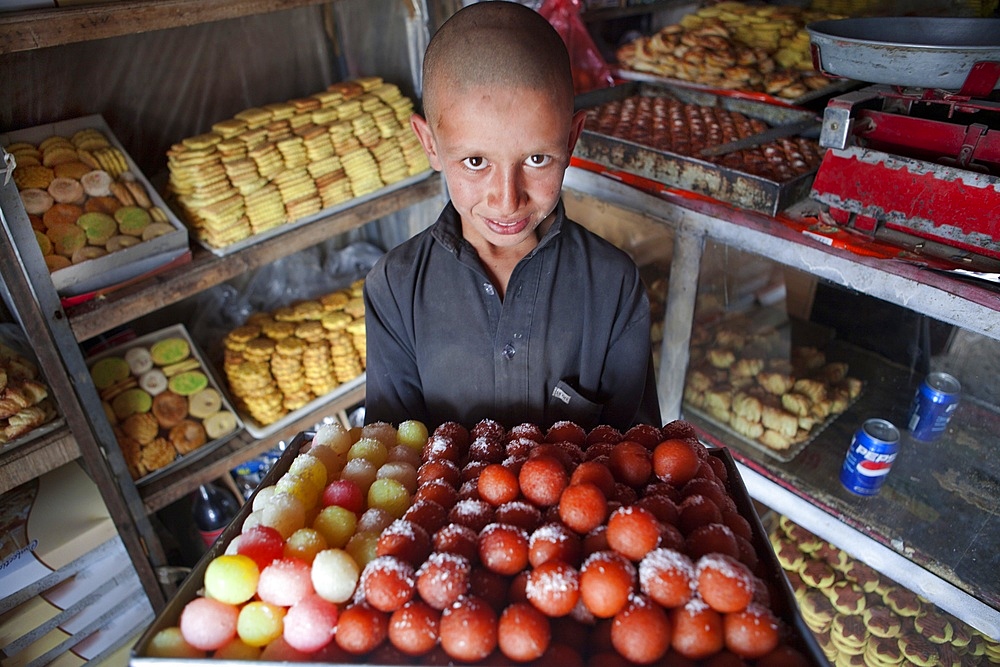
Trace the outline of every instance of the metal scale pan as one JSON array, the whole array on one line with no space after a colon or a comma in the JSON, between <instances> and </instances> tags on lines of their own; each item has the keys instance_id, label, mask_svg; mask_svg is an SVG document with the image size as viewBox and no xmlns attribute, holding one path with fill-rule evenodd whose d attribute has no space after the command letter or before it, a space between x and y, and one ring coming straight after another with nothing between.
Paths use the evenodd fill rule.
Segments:
<instances>
[{"instance_id":1,"label":"metal scale pan","mask_svg":"<svg viewBox=\"0 0 1000 667\"><path fill-rule=\"evenodd\" d=\"M885 85L950 90L960 90L977 62L1000 62L1000 19L916 17L893 17L889 18L855 18L815 22L807 26L812 42L814 61L825 74Z\"/></svg>"}]
</instances>

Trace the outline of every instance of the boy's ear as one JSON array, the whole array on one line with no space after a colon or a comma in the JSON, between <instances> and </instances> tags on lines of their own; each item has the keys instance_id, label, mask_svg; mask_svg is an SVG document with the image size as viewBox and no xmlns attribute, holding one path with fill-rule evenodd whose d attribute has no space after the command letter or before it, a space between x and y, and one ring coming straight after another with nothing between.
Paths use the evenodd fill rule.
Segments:
<instances>
[{"instance_id":1,"label":"boy's ear","mask_svg":"<svg viewBox=\"0 0 1000 667\"><path fill-rule=\"evenodd\" d=\"M571 122L571 126L568 149L570 154L572 154L579 137L583 130L587 114L587 109L581 109L574 114Z\"/></svg>"},{"instance_id":2,"label":"boy's ear","mask_svg":"<svg viewBox=\"0 0 1000 667\"><path fill-rule=\"evenodd\" d=\"M424 117L415 113L410 116L410 125L421 144L428 158L431 167L436 171L441 171L441 162L437 153L433 136L428 123Z\"/></svg>"}]
</instances>

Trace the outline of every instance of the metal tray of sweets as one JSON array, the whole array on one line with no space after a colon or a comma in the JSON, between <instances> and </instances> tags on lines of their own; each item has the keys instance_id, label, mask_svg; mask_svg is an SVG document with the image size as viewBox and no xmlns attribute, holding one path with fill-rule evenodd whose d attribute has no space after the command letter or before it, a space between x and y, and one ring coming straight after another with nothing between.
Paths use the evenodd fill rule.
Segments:
<instances>
[{"instance_id":1,"label":"metal tray of sweets","mask_svg":"<svg viewBox=\"0 0 1000 667\"><path fill-rule=\"evenodd\" d=\"M148 656L151 639L160 631L178 625L181 613L185 605L200 594L208 564L216 557L224 553L229 543L240 534L243 522L251 511L253 500L260 488L272 485L288 470L297 454L312 441L315 432L301 432L294 438L231 523L196 565L175 594L132 648L129 663L131 667L189 667L196 665L215 667L221 664L245 664L228 660L164 658ZM758 574L768 586L771 610L785 624L787 632L786 643L797 649L816 667L827 667L827 662L814 636L802 618L792 589L779 563L730 451L726 448L711 447L709 454L721 459L727 472L727 491L734 501L738 512L749 522L753 535L752 543L759 558ZM253 663L267 667L285 667L288 663L262 660ZM378 665L382 663L358 656L357 664ZM307 661L297 664L314 665L328 665L332 663ZM511 664L498 654L496 665ZM419 658L414 658L413 665L422 664ZM477 664L486 665L493 664L487 661Z\"/></svg>"},{"instance_id":2,"label":"metal tray of sweets","mask_svg":"<svg viewBox=\"0 0 1000 667\"><path fill-rule=\"evenodd\" d=\"M818 153L815 164L806 172L782 181L776 180L724 165L726 155L714 161L698 156L657 149L647 145L585 129L577 142L574 155L607 168L645 178L672 187L687 190L747 209L773 215L808 196L822 153ZM576 96L576 109L595 109L601 105L635 96L652 97L671 97L683 103L739 113L753 119L759 119L771 127L794 124L816 118L811 111L744 98L719 94L687 87L639 81L594 91ZM752 151L761 151L760 147L730 154L735 156Z\"/></svg>"}]
</instances>

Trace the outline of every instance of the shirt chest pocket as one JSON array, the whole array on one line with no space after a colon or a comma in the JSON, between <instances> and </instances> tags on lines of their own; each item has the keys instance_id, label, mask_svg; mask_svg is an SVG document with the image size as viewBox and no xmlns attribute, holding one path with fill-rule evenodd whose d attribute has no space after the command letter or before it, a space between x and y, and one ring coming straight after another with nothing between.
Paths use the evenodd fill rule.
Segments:
<instances>
[{"instance_id":1,"label":"shirt chest pocket","mask_svg":"<svg viewBox=\"0 0 1000 667\"><path fill-rule=\"evenodd\" d=\"M582 395L575 387L566 380L560 380L550 392L547 407L547 420L551 423L564 420L572 421L587 429L597 425L602 411L602 405L591 400Z\"/></svg>"}]
</instances>

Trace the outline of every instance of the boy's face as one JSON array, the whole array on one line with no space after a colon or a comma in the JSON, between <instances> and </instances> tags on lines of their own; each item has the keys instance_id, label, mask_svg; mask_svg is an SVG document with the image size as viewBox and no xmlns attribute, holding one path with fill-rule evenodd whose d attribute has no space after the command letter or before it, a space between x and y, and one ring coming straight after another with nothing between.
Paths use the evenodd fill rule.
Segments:
<instances>
[{"instance_id":1,"label":"boy's face","mask_svg":"<svg viewBox=\"0 0 1000 667\"><path fill-rule=\"evenodd\" d=\"M551 93L526 87L512 88L475 87L465 92L439 95L433 127L419 115L410 122L421 141L433 168L442 172L447 182L452 202L461 217L464 237L475 247L492 246L496 249L528 252L537 240L535 230L553 210L559 200L564 173L584 121L584 112L568 118L562 107L553 103Z\"/></svg>"}]
</instances>

